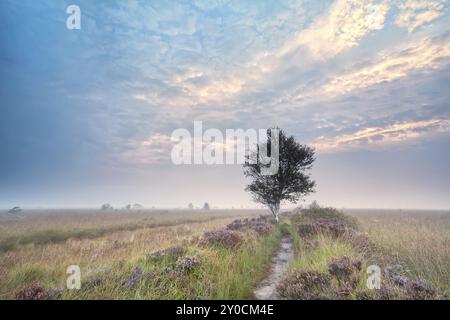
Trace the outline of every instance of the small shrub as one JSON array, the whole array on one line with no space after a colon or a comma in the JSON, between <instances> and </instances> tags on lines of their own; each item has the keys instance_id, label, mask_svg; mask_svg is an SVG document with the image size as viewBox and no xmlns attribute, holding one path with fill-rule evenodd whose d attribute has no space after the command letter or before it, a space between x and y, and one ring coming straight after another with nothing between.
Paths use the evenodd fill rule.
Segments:
<instances>
[{"instance_id":1,"label":"small shrub","mask_svg":"<svg viewBox=\"0 0 450 320\"><path fill-rule=\"evenodd\" d=\"M345 223L342 221L338 219L330 219L320 218L320 219L315 220L314 225L317 230L322 233L326 233L336 238L341 237L345 235L348 229Z\"/></svg>"},{"instance_id":2,"label":"small shrub","mask_svg":"<svg viewBox=\"0 0 450 320\"><path fill-rule=\"evenodd\" d=\"M265 235L269 233L273 230L273 225L269 223L268 218L265 216L261 216L257 218L247 219L239 219L235 220L226 227L226 229L236 231L240 231L245 229L249 229L253 230L260 235Z\"/></svg>"},{"instance_id":3,"label":"small shrub","mask_svg":"<svg viewBox=\"0 0 450 320\"><path fill-rule=\"evenodd\" d=\"M230 230L235 230L233 231L241 230L248 226L248 219L242 219L244 220L238 219L236 219L226 226L227 229Z\"/></svg>"},{"instance_id":4,"label":"small shrub","mask_svg":"<svg viewBox=\"0 0 450 320\"><path fill-rule=\"evenodd\" d=\"M422 279L411 279L406 276L402 266L398 264L394 265L388 265L385 269L384 273L386 286L385 291L388 291L389 287L396 287L396 291L392 290L389 292L385 292L383 298L393 299L397 298L404 299L421 300L436 299L438 296L438 290L432 285ZM394 291L395 294L392 294L392 291ZM400 295L398 294L400 291Z\"/></svg>"},{"instance_id":5,"label":"small shrub","mask_svg":"<svg viewBox=\"0 0 450 320\"><path fill-rule=\"evenodd\" d=\"M85 290L90 290L100 286L104 283L104 279L103 278L99 276L95 276L88 279L82 283L82 289Z\"/></svg>"},{"instance_id":6,"label":"small shrub","mask_svg":"<svg viewBox=\"0 0 450 320\"><path fill-rule=\"evenodd\" d=\"M178 258L177 262L176 260L175 268L176 270L182 272L186 272L190 271L200 264L200 262L198 258L194 257L185 257L183 258Z\"/></svg>"},{"instance_id":7,"label":"small shrub","mask_svg":"<svg viewBox=\"0 0 450 320\"><path fill-rule=\"evenodd\" d=\"M372 255L376 254L378 250L376 246L370 239L367 235L352 229L348 229L345 234L345 238L351 243L353 247L356 252L361 253L365 255Z\"/></svg>"},{"instance_id":8,"label":"small shrub","mask_svg":"<svg viewBox=\"0 0 450 320\"><path fill-rule=\"evenodd\" d=\"M317 234L317 231L316 227L312 224L299 224L297 230L299 235L304 238L309 238Z\"/></svg>"},{"instance_id":9,"label":"small shrub","mask_svg":"<svg viewBox=\"0 0 450 320\"><path fill-rule=\"evenodd\" d=\"M437 296L437 291L435 287L425 281L421 279L417 279L415 280L411 280L406 283L405 287L409 298L415 300L428 300L433 299Z\"/></svg>"},{"instance_id":10,"label":"small shrub","mask_svg":"<svg viewBox=\"0 0 450 320\"><path fill-rule=\"evenodd\" d=\"M124 280L122 284L124 285L130 289L134 287L138 284L141 279L143 275L143 270L142 268L138 266L139 267L134 268L130 276Z\"/></svg>"},{"instance_id":11,"label":"small shrub","mask_svg":"<svg viewBox=\"0 0 450 320\"><path fill-rule=\"evenodd\" d=\"M296 270L283 279L277 287L277 290L282 297L290 299L308 300L313 299L327 299L329 296L331 285L331 277L326 273L315 271L310 271Z\"/></svg>"},{"instance_id":12,"label":"small shrub","mask_svg":"<svg viewBox=\"0 0 450 320\"><path fill-rule=\"evenodd\" d=\"M204 245L214 245L232 249L239 247L243 242L243 237L237 232L232 230L222 229L210 231L204 233L203 238L201 242Z\"/></svg>"},{"instance_id":13,"label":"small shrub","mask_svg":"<svg viewBox=\"0 0 450 320\"><path fill-rule=\"evenodd\" d=\"M361 261L357 260L353 262L348 256L344 256L340 258L333 258L328 265L328 272L333 276L340 282L349 282L354 273L361 270Z\"/></svg>"},{"instance_id":14,"label":"small shrub","mask_svg":"<svg viewBox=\"0 0 450 320\"><path fill-rule=\"evenodd\" d=\"M45 287L41 284L40 283L36 283L31 286L31 287L24 289L20 291L15 294L15 298L19 300L45 300L49 299L49 293Z\"/></svg>"},{"instance_id":15,"label":"small shrub","mask_svg":"<svg viewBox=\"0 0 450 320\"><path fill-rule=\"evenodd\" d=\"M357 291L355 295L357 300L377 300L379 299L378 290L374 289L365 289Z\"/></svg>"},{"instance_id":16,"label":"small shrub","mask_svg":"<svg viewBox=\"0 0 450 320\"><path fill-rule=\"evenodd\" d=\"M347 228L358 229L358 224L356 218L348 216L341 212L333 208L313 208L311 209L303 210L299 213L292 215L291 218L292 223L296 225L311 223L320 219L325 220L339 221L342 224Z\"/></svg>"}]
</instances>

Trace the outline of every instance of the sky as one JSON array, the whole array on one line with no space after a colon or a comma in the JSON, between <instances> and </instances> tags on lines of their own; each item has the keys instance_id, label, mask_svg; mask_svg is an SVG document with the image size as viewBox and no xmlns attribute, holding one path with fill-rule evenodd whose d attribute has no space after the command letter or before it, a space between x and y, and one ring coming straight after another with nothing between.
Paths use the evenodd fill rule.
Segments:
<instances>
[{"instance_id":1,"label":"sky","mask_svg":"<svg viewBox=\"0 0 450 320\"><path fill-rule=\"evenodd\" d=\"M303 200L337 207L450 209L450 4L448 0L407 0L385 1L363 0L308 1L272 0L249 1L239 0L143 1L82 0L1 0L0 6L0 207L97 207L107 202L117 207L138 202L148 207L186 207L189 201L200 207L206 200L214 207L254 207L251 196L243 190L247 182L239 165L176 165L171 161L172 131L180 128L192 131L194 121L202 121L204 127L218 130L280 127L300 142L316 148L316 161L310 175L317 182L316 192ZM81 9L81 29L68 30L66 8L74 3Z\"/></svg>"}]
</instances>

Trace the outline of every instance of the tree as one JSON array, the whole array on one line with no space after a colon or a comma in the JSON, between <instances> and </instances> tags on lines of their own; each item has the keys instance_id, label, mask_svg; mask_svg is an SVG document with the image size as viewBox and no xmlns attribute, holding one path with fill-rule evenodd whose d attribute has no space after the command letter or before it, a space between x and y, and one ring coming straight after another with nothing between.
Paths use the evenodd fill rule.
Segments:
<instances>
[{"instance_id":1,"label":"tree","mask_svg":"<svg viewBox=\"0 0 450 320\"><path fill-rule=\"evenodd\" d=\"M16 206L14 207L8 211L8 213L13 214L17 214L23 211L22 210L20 207Z\"/></svg>"},{"instance_id":2,"label":"tree","mask_svg":"<svg viewBox=\"0 0 450 320\"><path fill-rule=\"evenodd\" d=\"M320 209L320 206L316 200L315 200L309 205L309 209L314 210Z\"/></svg>"},{"instance_id":3,"label":"tree","mask_svg":"<svg viewBox=\"0 0 450 320\"><path fill-rule=\"evenodd\" d=\"M262 204L268 207L278 223L280 206L284 200L295 204L302 197L314 191L315 183L306 172L310 170L315 159L315 154L314 149L296 142L293 136L287 137L283 130L278 130L269 129L267 133L267 156L270 156L273 151L271 148L271 134L279 131L279 137L278 141L279 149L279 165L277 173L272 175L265 175L261 173L265 165L260 162L259 154L266 146L262 145L257 146L256 151L247 156L247 160L244 166L244 172L245 176L251 178L251 182L246 188L252 195L254 201Z\"/></svg>"},{"instance_id":4,"label":"tree","mask_svg":"<svg viewBox=\"0 0 450 320\"><path fill-rule=\"evenodd\" d=\"M106 203L101 206L101 210L105 211L108 210L113 210L113 208L110 204Z\"/></svg>"},{"instance_id":5,"label":"tree","mask_svg":"<svg viewBox=\"0 0 450 320\"><path fill-rule=\"evenodd\" d=\"M189 210L193 210L194 208L193 204L191 203L189 203L188 208Z\"/></svg>"},{"instance_id":6,"label":"tree","mask_svg":"<svg viewBox=\"0 0 450 320\"><path fill-rule=\"evenodd\" d=\"M203 208L205 210L210 210L210 206L208 202L205 202Z\"/></svg>"}]
</instances>

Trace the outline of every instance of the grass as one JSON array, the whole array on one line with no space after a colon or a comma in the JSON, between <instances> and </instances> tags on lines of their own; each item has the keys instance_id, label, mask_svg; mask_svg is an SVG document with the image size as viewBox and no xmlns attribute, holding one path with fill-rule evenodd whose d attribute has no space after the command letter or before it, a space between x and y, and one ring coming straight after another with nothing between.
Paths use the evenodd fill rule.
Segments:
<instances>
[{"instance_id":1,"label":"grass","mask_svg":"<svg viewBox=\"0 0 450 320\"><path fill-rule=\"evenodd\" d=\"M208 299L249 299L255 286L260 280L271 257L278 246L281 235L281 230L277 229L267 237L256 237L252 235L247 235L245 244L237 250L214 246L208 247L201 246L193 244L188 247L188 255L194 255L199 259L200 265L191 272L185 273L172 273L163 270L171 265L164 258L159 262L145 262L141 259L130 262L125 266L115 266L111 269L116 271L112 274L107 271L96 275L107 279L98 288L80 292L70 292L63 298L74 299L93 299L114 297L121 299L191 299L195 298ZM123 282L137 265L143 269L143 279L136 288L129 290L123 288Z\"/></svg>"},{"instance_id":2,"label":"grass","mask_svg":"<svg viewBox=\"0 0 450 320\"><path fill-rule=\"evenodd\" d=\"M255 217L262 211L195 211L181 210L165 212L154 211L138 212L73 212L65 213L51 212L31 214L20 220L13 220L9 217L0 217L0 272L0 299L12 299L18 291L40 282L47 288L64 288L67 277L65 268L74 264L81 267L83 289L74 291L64 290L62 299L250 299L253 291L265 273L282 236L287 233L291 234L295 253L289 268L291 272L298 270L312 270L325 273L332 259L345 256L362 262L362 269L357 275L357 286L349 297L356 298L356 291L365 289L366 267L372 263L385 267L385 255L390 257L389 263L401 263L407 270L408 276L425 279L443 292L450 293L450 215L445 212L352 211L343 214L331 209L314 212L310 211L302 217L294 215L288 224L282 223L268 235L260 236L248 231L241 231L245 242L237 249L229 249L218 246L206 246L197 240L204 232L224 227L237 217ZM365 232L378 249L375 255L357 251L349 240L321 233L310 239L300 237L297 231L297 224L328 218L342 219L347 225ZM177 259L146 260L146 255L151 252L175 246L184 247L183 257L196 257L200 262L198 266L186 272L171 272ZM137 267L142 268L142 277L135 287L129 288L124 284Z\"/></svg>"},{"instance_id":3,"label":"grass","mask_svg":"<svg viewBox=\"0 0 450 320\"><path fill-rule=\"evenodd\" d=\"M380 211L350 211L349 213L356 217L359 221L363 231L367 232L371 239L381 248L384 253L393 257L406 268L409 275L427 280L442 290L450 293L450 215L446 212L423 212L419 211L411 212L378 210Z\"/></svg>"},{"instance_id":4,"label":"grass","mask_svg":"<svg viewBox=\"0 0 450 320\"><path fill-rule=\"evenodd\" d=\"M422 279L439 289L440 296L450 293L450 215L446 212L362 211L349 211L350 216L344 214L328 208L314 210L309 210L299 215L295 215L291 217L292 225L290 229L294 239L295 256L290 265L290 273L302 270L307 272L311 271L327 274L330 262L335 258L347 257L354 261L358 261L362 263L360 271L354 275L356 283L349 297L356 298L358 292L365 291L367 276L364 272L368 266L374 264L380 266L382 270L389 265L401 265L410 279ZM337 219L344 221L346 225L363 233L374 245L362 251L356 249L355 240L345 237L331 236L320 232L305 238L299 237L296 226L300 224L309 224L318 219ZM330 295L336 295L335 291Z\"/></svg>"},{"instance_id":5,"label":"grass","mask_svg":"<svg viewBox=\"0 0 450 320\"><path fill-rule=\"evenodd\" d=\"M362 256L356 253L351 245L345 241L340 239L335 239L325 235L320 235L315 239L317 242L317 247L310 250L307 249L303 246L300 253L296 255L295 259L291 262L290 267L292 270L301 269L315 270L321 272L326 272L328 264L333 257L338 257L347 256L356 259L360 259Z\"/></svg>"},{"instance_id":6,"label":"grass","mask_svg":"<svg viewBox=\"0 0 450 320\"><path fill-rule=\"evenodd\" d=\"M210 216L203 214L204 215L194 216L188 218L176 215L175 216L155 221L152 216L138 219L132 222L125 221L121 224L115 224L104 226L86 228L62 229L47 229L35 231L28 230L24 231L21 230L14 234L7 237L0 238L0 252L4 252L13 250L21 246L30 244L41 245L52 243L59 243L64 242L70 239L80 239L85 238L89 239L101 237L107 234L123 231L132 231L144 228L152 228L207 221L224 218L231 215L215 214ZM52 219L52 216L46 216L42 219ZM28 221L23 224L28 224L33 223ZM116 219L115 215L110 217ZM79 217L72 217L76 219Z\"/></svg>"},{"instance_id":7,"label":"grass","mask_svg":"<svg viewBox=\"0 0 450 320\"><path fill-rule=\"evenodd\" d=\"M0 298L7 299L14 298L14 294L39 282L49 288L64 288L67 276L65 272L68 266L74 264L80 266L82 274L82 283L88 284L84 289L72 291L64 290L62 299L178 299L185 298L232 299L243 299L250 298L255 285L261 279L281 236L281 232L278 228L268 236L257 236L253 233L245 233L245 243L238 249L232 250L219 247L206 247L195 240L206 231L223 227L239 216L251 217L262 213L245 211L200 213L186 211L167 214L164 218L139 214L134 216L120 217L120 223L105 223L94 214L91 219L92 224L80 223L76 215L63 218L65 226L57 232L49 232L44 229L41 221L37 230L28 235L23 234L28 230L32 230L29 221L40 221L35 217L9 223L16 227L8 230L9 236L2 238L1 243L7 243L6 239L13 237L18 240L19 244L0 254ZM181 246L187 249L186 256L196 256L202 263L190 273L173 275L164 271L170 262L165 260L153 262L145 261L146 253L173 246ZM137 286L131 289L125 288L123 283L137 266L143 269L144 276ZM48 221L47 227L56 228L62 221L52 221L47 215L40 218ZM101 285L89 286L97 280L101 278ZM142 226L142 221L148 223ZM132 218L136 219L133 225Z\"/></svg>"}]
</instances>

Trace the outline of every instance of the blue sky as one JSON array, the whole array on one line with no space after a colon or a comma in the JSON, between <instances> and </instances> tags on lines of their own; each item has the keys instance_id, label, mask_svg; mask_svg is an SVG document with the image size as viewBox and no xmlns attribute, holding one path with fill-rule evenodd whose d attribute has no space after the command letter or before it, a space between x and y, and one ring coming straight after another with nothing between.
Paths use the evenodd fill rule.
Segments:
<instances>
[{"instance_id":1,"label":"blue sky","mask_svg":"<svg viewBox=\"0 0 450 320\"><path fill-rule=\"evenodd\" d=\"M317 161L311 175L318 181L317 193L307 199L340 207L429 208L450 208L450 16L448 0L348 1L209 1L102 1L2 0L0 6L0 207L23 206L98 206L106 201L118 206L136 202L151 206L172 207L207 201L219 207L253 206L249 195L243 191L246 182L239 166L175 166L170 162L171 132L178 128L192 129L194 119L211 128L263 128L279 126L302 142L317 147ZM81 30L68 30L66 9L71 3L81 7Z\"/></svg>"}]
</instances>

